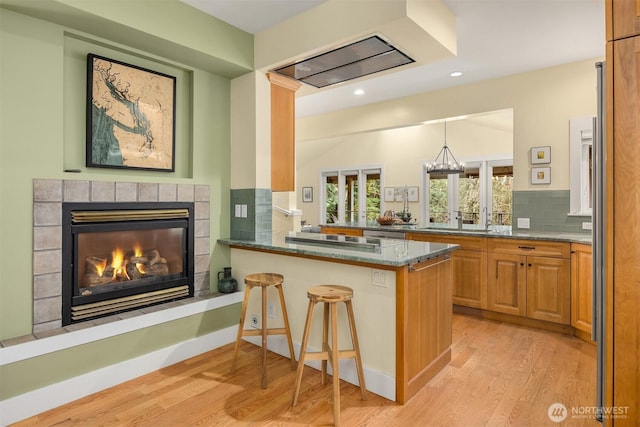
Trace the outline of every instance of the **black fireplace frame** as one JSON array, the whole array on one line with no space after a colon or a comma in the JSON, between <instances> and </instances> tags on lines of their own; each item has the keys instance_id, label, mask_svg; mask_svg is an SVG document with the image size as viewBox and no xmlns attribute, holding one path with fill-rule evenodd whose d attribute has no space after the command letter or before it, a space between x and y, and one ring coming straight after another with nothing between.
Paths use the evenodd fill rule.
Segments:
<instances>
[{"instance_id":1,"label":"black fireplace frame","mask_svg":"<svg viewBox=\"0 0 640 427\"><path fill-rule=\"evenodd\" d=\"M114 202L70 203L64 202L62 206L62 322L63 326L164 303L194 296L195 254L194 202ZM77 255L76 247L78 234L93 231L127 231L156 228L186 228L183 245L185 252L183 258L183 274L179 277L171 277L159 282L144 283L133 287L126 287L108 292L88 295L75 295L75 288L78 281L76 264L78 260L74 259ZM187 285L189 291L183 291L180 296L107 312L79 320L74 320L71 313L74 307L158 291L175 287L183 287ZM78 224L73 222L72 212L105 211L180 210L188 210L188 218L151 219L120 221L106 221Z\"/></svg>"}]
</instances>

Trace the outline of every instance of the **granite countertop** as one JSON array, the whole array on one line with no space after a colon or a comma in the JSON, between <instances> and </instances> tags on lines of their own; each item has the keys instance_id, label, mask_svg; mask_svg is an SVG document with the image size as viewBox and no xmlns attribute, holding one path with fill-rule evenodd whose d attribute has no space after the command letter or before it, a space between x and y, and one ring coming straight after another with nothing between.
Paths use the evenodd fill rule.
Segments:
<instances>
[{"instance_id":1,"label":"granite countertop","mask_svg":"<svg viewBox=\"0 0 640 427\"><path fill-rule=\"evenodd\" d=\"M424 242L366 237L342 236L305 232L290 232L284 235L274 233L270 241L252 241L229 239L218 239L217 242L221 244L252 249L258 249L335 259L396 267L413 264L452 252L460 246L453 244Z\"/></svg>"},{"instance_id":2,"label":"granite countertop","mask_svg":"<svg viewBox=\"0 0 640 427\"><path fill-rule=\"evenodd\" d=\"M495 238L527 239L528 240L546 240L588 244L591 244L592 238L591 233L575 233L521 230L513 230L507 226L490 226L489 232L475 225L464 225L463 229L461 230L431 224L427 225L417 223L386 225L381 225L374 221L372 222L349 222L337 224L327 224L326 227L337 228L359 228L364 230L381 231L410 232L430 234L449 234Z\"/></svg>"}]
</instances>

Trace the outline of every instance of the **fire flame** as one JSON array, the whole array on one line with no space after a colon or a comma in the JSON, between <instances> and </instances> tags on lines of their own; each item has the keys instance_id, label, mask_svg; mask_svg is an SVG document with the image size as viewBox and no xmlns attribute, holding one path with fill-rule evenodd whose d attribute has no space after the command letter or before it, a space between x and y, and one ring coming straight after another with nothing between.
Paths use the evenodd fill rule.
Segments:
<instances>
[{"instance_id":1,"label":"fire flame","mask_svg":"<svg viewBox=\"0 0 640 427\"><path fill-rule=\"evenodd\" d=\"M124 253L122 249L117 246L112 252L112 261L111 265L114 271L113 276L114 279L119 276L122 276L130 279L127 274L125 267L124 258Z\"/></svg>"},{"instance_id":2,"label":"fire flame","mask_svg":"<svg viewBox=\"0 0 640 427\"><path fill-rule=\"evenodd\" d=\"M136 243L134 247L133 248L135 257L142 257L143 255L142 249L141 249L140 245ZM140 273L144 274L146 273L144 264L139 263L135 263L137 269Z\"/></svg>"},{"instance_id":3,"label":"fire flame","mask_svg":"<svg viewBox=\"0 0 640 427\"><path fill-rule=\"evenodd\" d=\"M107 261L105 258L103 261L98 264L95 264L95 266L96 272L99 277L102 277L105 269L106 267Z\"/></svg>"}]
</instances>

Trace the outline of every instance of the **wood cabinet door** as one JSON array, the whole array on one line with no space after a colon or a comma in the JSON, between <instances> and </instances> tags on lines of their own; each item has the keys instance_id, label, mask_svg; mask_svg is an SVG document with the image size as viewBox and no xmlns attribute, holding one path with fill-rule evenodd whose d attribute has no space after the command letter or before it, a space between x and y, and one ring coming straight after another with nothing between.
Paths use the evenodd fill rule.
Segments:
<instances>
[{"instance_id":1,"label":"wood cabinet door","mask_svg":"<svg viewBox=\"0 0 640 427\"><path fill-rule=\"evenodd\" d=\"M613 225L613 248L608 250L607 271L614 276L607 279L607 333L610 340L607 352L614 351L607 358L607 376L613 380L613 406L628 406L629 419L615 419L615 426L634 426L640 414L640 313L640 200L638 186L640 182L640 92L640 36L613 42L612 53L608 49L607 76L613 75L613 113L608 115L608 120L613 120L613 126L607 126L613 131L612 146L612 162L616 165L607 169L613 173L613 191L607 194L613 198L612 213L608 212L608 223Z\"/></svg>"},{"instance_id":2,"label":"wood cabinet door","mask_svg":"<svg viewBox=\"0 0 640 427\"><path fill-rule=\"evenodd\" d=\"M273 192L295 191L295 92L300 86L299 82L270 72L269 76L271 91L271 188Z\"/></svg>"},{"instance_id":3,"label":"wood cabinet door","mask_svg":"<svg viewBox=\"0 0 640 427\"><path fill-rule=\"evenodd\" d=\"M488 266L487 283L487 309L498 312L519 316L526 316L526 287L527 283L526 262L526 256L519 255L496 253L489 253L487 262Z\"/></svg>"},{"instance_id":4,"label":"wood cabinet door","mask_svg":"<svg viewBox=\"0 0 640 427\"><path fill-rule=\"evenodd\" d=\"M451 258L453 273L453 303L456 304L470 307L486 309L487 305L487 253L483 252L463 250L457 250L451 253Z\"/></svg>"},{"instance_id":5,"label":"wood cabinet door","mask_svg":"<svg viewBox=\"0 0 640 427\"><path fill-rule=\"evenodd\" d=\"M611 28L613 40L616 40L640 34L640 2L633 0L609 0L611 3L610 21L608 24Z\"/></svg>"},{"instance_id":6,"label":"wood cabinet door","mask_svg":"<svg viewBox=\"0 0 640 427\"><path fill-rule=\"evenodd\" d=\"M529 256L526 261L527 265L527 317L547 321L569 325L571 304L570 297L570 261L565 259Z\"/></svg>"},{"instance_id":7,"label":"wood cabinet door","mask_svg":"<svg viewBox=\"0 0 640 427\"><path fill-rule=\"evenodd\" d=\"M592 313L592 249L591 245L576 244L572 244L571 267L571 325L578 329L591 335Z\"/></svg>"}]
</instances>

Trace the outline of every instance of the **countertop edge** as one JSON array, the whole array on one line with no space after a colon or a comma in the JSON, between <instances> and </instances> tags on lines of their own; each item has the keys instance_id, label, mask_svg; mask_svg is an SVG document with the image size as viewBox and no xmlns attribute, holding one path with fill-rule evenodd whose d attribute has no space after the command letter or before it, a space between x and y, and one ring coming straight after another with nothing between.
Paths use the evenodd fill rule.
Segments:
<instances>
[{"instance_id":1,"label":"countertop edge","mask_svg":"<svg viewBox=\"0 0 640 427\"><path fill-rule=\"evenodd\" d=\"M432 259L442 255L449 254L460 247L456 244L447 244L447 247L441 249L433 250L426 254L400 260L379 260L355 255L351 256L346 256L342 254L328 253L305 248L288 248L261 242L222 238L217 240L218 243L231 247L238 247L248 249L258 249L276 253L306 256L325 259L329 261L334 260L345 262L361 263L375 265L394 267L402 267Z\"/></svg>"},{"instance_id":2,"label":"countertop edge","mask_svg":"<svg viewBox=\"0 0 640 427\"><path fill-rule=\"evenodd\" d=\"M503 232L501 231L472 231L443 229L433 228L427 229L413 225L391 225L385 226L375 223L363 225L346 223L348 224L333 224L321 225L318 227L323 227L367 230L376 231L408 232L422 234L455 235L461 236L495 238L534 240L540 240L587 244L592 244L592 239L590 234L571 233L565 232L546 232L532 231L528 232L516 231Z\"/></svg>"}]
</instances>

